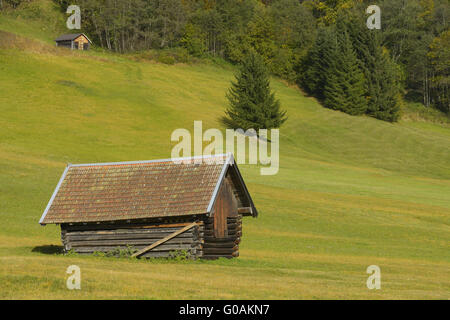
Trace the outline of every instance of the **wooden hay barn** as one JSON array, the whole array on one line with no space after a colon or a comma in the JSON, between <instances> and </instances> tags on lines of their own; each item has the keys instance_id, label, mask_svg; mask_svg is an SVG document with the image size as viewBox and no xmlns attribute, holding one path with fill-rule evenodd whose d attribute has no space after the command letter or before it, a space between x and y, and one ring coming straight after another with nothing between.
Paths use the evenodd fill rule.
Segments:
<instances>
[{"instance_id":1,"label":"wooden hay barn","mask_svg":"<svg viewBox=\"0 0 450 320\"><path fill-rule=\"evenodd\" d=\"M140 257L168 257L181 251L193 258L207 258L212 259L222 257L230 258L239 256L239 245L242 235L242 216L257 216L257 212L232 154L214 156L187 158L146 161L68 165L61 178L39 222L41 225L52 224L60 224L62 241L65 251L72 250L81 254L106 253L118 248L124 249L131 245L138 251L134 255Z\"/></svg>"},{"instance_id":2,"label":"wooden hay barn","mask_svg":"<svg viewBox=\"0 0 450 320\"><path fill-rule=\"evenodd\" d=\"M89 50L90 46L92 43L88 37L85 34L81 33L78 33L74 34L66 34L61 36L56 39L55 38L56 46L69 48L73 50Z\"/></svg>"}]
</instances>

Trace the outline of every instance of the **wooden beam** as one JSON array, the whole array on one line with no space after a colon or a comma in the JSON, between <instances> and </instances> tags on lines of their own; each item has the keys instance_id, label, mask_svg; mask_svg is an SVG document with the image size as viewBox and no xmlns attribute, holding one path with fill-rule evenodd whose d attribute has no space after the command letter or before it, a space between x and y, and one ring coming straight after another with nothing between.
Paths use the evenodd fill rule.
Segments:
<instances>
[{"instance_id":1,"label":"wooden beam","mask_svg":"<svg viewBox=\"0 0 450 320\"><path fill-rule=\"evenodd\" d=\"M241 207L239 208L238 209L238 213L241 214L253 214L253 212L252 207Z\"/></svg>"},{"instance_id":2,"label":"wooden beam","mask_svg":"<svg viewBox=\"0 0 450 320\"><path fill-rule=\"evenodd\" d=\"M169 240L186 231L197 225L196 221L186 226L185 227L174 232L162 239L152 244L133 254L132 257L137 257L149 251L163 243Z\"/></svg>"}]
</instances>

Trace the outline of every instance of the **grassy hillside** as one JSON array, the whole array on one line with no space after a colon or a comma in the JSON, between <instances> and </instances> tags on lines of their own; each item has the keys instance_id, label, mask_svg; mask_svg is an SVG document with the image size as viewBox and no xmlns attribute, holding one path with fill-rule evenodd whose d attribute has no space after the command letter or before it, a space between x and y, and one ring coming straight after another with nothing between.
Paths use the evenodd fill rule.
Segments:
<instances>
[{"instance_id":1,"label":"grassy hillside","mask_svg":"<svg viewBox=\"0 0 450 320\"><path fill-rule=\"evenodd\" d=\"M54 48L51 41L58 27L36 30L42 21L10 13L0 14L0 36L0 274L0 298L136 298L159 299L178 298L221 299L374 298L450 298L450 130L446 124L410 120L392 124L365 117L355 117L323 108L313 99L275 79L272 84L290 118L280 130L280 172L274 176L259 176L259 167L244 165L241 170L260 214L258 219L244 219L240 258L232 260L175 262L53 255L50 245L60 245L58 226L38 226L38 221L67 163L99 162L167 158L174 144L170 142L170 133L177 128L193 129L193 120L203 120L204 128L221 127L219 120L226 106L225 94L234 71L208 64L170 66L151 62L138 62L126 57L95 52L77 53ZM80 265L82 273L82 290L74 292L65 288L66 268L72 264ZM365 269L372 264L381 266L382 290L367 290ZM48 14L56 14L49 1L38 1Z\"/></svg>"}]
</instances>

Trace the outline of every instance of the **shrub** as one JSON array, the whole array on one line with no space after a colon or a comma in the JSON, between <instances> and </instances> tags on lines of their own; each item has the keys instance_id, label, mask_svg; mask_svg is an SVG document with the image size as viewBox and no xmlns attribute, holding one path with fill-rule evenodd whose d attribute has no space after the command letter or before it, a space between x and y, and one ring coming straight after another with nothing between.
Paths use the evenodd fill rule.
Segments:
<instances>
[{"instance_id":1,"label":"shrub","mask_svg":"<svg viewBox=\"0 0 450 320\"><path fill-rule=\"evenodd\" d=\"M171 65L175 64L176 61L174 57L164 52L159 55L157 60L158 62L166 64Z\"/></svg>"},{"instance_id":2,"label":"shrub","mask_svg":"<svg viewBox=\"0 0 450 320\"><path fill-rule=\"evenodd\" d=\"M187 260L191 258L191 255L189 251L187 250L174 250L169 253L169 259L172 259L176 261L180 261Z\"/></svg>"},{"instance_id":3,"label":"shrub","mask_svg":"<svg viewBox=\"0 0 450 320\"><path fill-rule=\"evenodd\" d=\"M128 245L123 249L119 247L118 247L104 254L106 255L103 256L110 257L127 258L131 258L131 257L134 253L139 251L132 246Z\"/></svg>"}]
</instances>

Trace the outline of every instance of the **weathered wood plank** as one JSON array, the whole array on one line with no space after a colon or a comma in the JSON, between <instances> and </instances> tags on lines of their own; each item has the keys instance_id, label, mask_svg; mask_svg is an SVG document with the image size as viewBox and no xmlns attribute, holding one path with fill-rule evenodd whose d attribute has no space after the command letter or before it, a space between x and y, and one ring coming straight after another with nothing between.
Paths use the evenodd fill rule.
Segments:
<instances>
[{"instance_id":1,"label":"weathered wood plank","mask_svg":"<svg viewBox=\"0 0 450 320\"><path fill-rule=\"evenodd\" d=\"M121 240L102 240L80 241L72 241L68 243L71 247L81 247L102 246L127 246L125 245L136 246L140 245L145 246L151 245L150 244L155 241L150 241L147 239L136 239L132 240L125 241ZM187 238L181 239L174 239L167 241L167 243L174 244L196 244L201 242L194 239Z\"/></svg>"},{"instance_id":2,"label":"weathered wood plank","mask_svg":"<svg viewBox=\"0 0 450 320\"><path fill-rule=\"evenodd\" d=\"M183 222L171 223L144 222L140 223L105 223L94 224L78 225L71 225L65 224L61 225L61 230L74 231L101 230L118 229L145 229L160 228L171 227L176 228L183 227L192 223L190 219L186 218L186 221ZM202 221L198 221L198 225L200 226L204 223Z\"/></svg>"},{"instance_id":3,"label":"weathered wood plank","mask_svg":"<svg viewBox=\"0 0 450 320\"><path fill-rule=\"evenodd\" d=\"M145 239L161 239L172 233L150 234L126 234L111 234L103 235L99 234L93 235L66 235L65 238L70 241L80 241L101 240L122 240ZM191 232L187 232L177 236L177 238L198 238L202 236L202 233Z\"/></svg>"},{"instance_id":4,"label":"weathered wood plank","mask_svg":"<svg viewBox=\"0 0 450 320\"><path fill-rule=\"evenodd\" d=\"M108 230L86 231L71 231L66 233L66 235L101 235L122 234L158 234L165 233L169 234L174 232L180 229L181 228L161 228L159 229L124 229ZM203 230L199 228L198 229L196 228L187 232L196 232L196 230Z\"/></svg>"},{"instance_id":5,"label":"weathered wood plank","mask_svg":"<svg viewBox=\"0 0 450 320\"><path fill-rule=\"evenodd\" d=\"M228 223L227 224L227 228L228 228L232 227L230 228L242 227L242 224L234 223L235 222L230 222ZM206 222L205 227L208 229L212 228L213 224L207 223Z\"/></svg>"},{"instance_id":6,"label":"weathered wood plank","mask_svg":"<svg viewBox=\"0 0 450 320\"><path fill-rule=\"evenodd\" d=\"M143 248L131 256L133 257L137 257L146 252L151 250L165 242L178 235L190 229L195 226L197 226L197 224L198 223L194 222L171 234L147 247Z\"/></svg>"},{"instance_id":7,"label":"weathered wood plank","mask_svg":"<svg viewBox=\"0 0 450 320\"><path fill-rule=\"evenodd\" d=\"M206 242L208 243L203 243L202 246L204 248L239 248L235 246L238 245L234 242L212 243Z\"/></svg>"},{"instance_id":8,"label":"weathered wood plank","mask_svg":"<svg viewBox=\"0 0 450 320\"><path fill-rule=\"evenodd\" d=\"M241 207L239 208L238 209L238 213L241 214L253 214L253 211L251 207Z\"/></svg>"},{"instance_id":9,"label":"weathered wood plank","mask_svg":"<svg viewBox=\"0 0 450 320\"><path fill-rule=\"evenodd\" d=\"M242 236L242 231L238 230L240 231L232 231L228 232L228 236L224 238L230 237L234 237L232 236L238 237ZM205 230L204 233L204 237L214 237L214 233L213 231ZM219 237L218 239L220 239Z\"/></svg>"},{"instance_id":10,"label":"weathered wood plank","mask_svg":"<svg viewBox=\"0 0 450 320\"><path fill-rule=\"evenodd\" d=\"M210 254L218 255L225 254L225 255L232 254L238 250L238 247L228 248L207 248L203 247L202 250L205 255Z\"/></svg>"},{"instance_id":11,"label":"weathered wood plank","mask_svg":"<svg viewBox=\"0 0 450 320\"><path fill-rule=\"evenodd\" d=\"M217 238L206 236L202 238L205 242L205 243L216 242L222 242L237 241L241 242L241 238L239 237L233 236L222 238Z\"/></svg>"}]
</instances>

